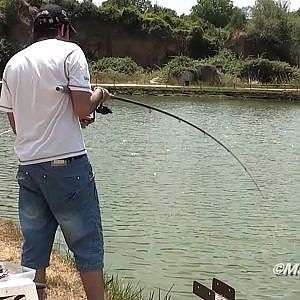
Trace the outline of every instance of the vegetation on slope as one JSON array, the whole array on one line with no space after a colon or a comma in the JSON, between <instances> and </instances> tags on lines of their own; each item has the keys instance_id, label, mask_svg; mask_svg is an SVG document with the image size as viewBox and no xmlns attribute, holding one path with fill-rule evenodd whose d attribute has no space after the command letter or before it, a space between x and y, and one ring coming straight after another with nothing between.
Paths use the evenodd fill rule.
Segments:
<instances>
[{"instance_id":1,"label":"vegetation on slope","mask_svg":"<svg viewBox=\"0 0 300 300\"><path fill-rule=\"evenodd\" d=\"M69 11L73 20L88 19L95 18L107 23L119 24L130 31L134 31L146 34L176 38L181 43L185 44L185 52L180 54L187 58L170 62L174 70L170 70L170 65L164 66L156 66L151 71L145 70L138 66L129 58L100 58L91 62L91 72L96 78L117 81L127 81L129 77L132 80L139 76L143 78L157 76L165 79L167 74L173 74L189 69L185 63L194 60L195 64L204 63L215 65L225 81L231 80L236 81L253 81L277 83L286 83L294 81L298 78L299 71L297 67L300 63L300 10L292 12L289 9L289 2L284 0L257 0L254 6L241 9L234 6L232 0L198 0L196 5L192 8L190 14L178 16L174 10L165 8L146 0L106 0L99 7L89 0L80 1L75 0L27 0L29 4L38 8L44 3L53 2L61 5ZM0 42L0 69L2 70L9 57L18 50L18 46L8 42L10 37L5 35L7 27L14 23L18 10L18 3L25 0L0 0L0 32L2 32L2 38ZM244 31L245 41L259 45L253 54L238 53L230 50L226 47L228 39L233 37L232 33ZM195 67L191 66L190 71Z\"/></svg>"}]
</instances>

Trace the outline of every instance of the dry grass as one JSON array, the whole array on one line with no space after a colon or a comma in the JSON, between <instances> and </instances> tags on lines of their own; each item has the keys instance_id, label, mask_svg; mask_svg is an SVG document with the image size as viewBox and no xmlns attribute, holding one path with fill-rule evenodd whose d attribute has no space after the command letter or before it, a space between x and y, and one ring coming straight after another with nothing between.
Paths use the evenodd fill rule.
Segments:
<instances>
[{"instance_id":1,"label":"dry grass","mask_svg":"<svg viewBox=\"0 0 300 300\"><path fill-rule=\"evenodd\" d=\"M51 258L51 265L47 272L48 300L58 300L56 299L73 300L86 299L79 275L74 267L72 261L63 258L54 252ZM3 220L0 220L0 260L5 261L9 261L17 263L20 263L20 257L22 241L22 236L18 227L18 226L11 222Z\"/></svg>"},{"instance_id":2,"label":"dry grass","mask_svg":"<svg viewBox=\"0 0 300 300\"><path fill-rule=\"evenodd\" d=\"M86 299L85 295L79 275L75 268L73 260L69 258L64 258L54 251L51 257L51 262L50 266L47 270L47 300L75 300ZM0 261L8 261L20 264L20 257L22 242L22 235L18 226L12 222L0 219ZM143 289L130 283L126 283L117 276L107 277L106 275L106 300L140 300L144 299L143 294ZM165 300L170 299L169 292L165 297L161 297L159 292L158 299ZM153 300L156 299L153 292L149 299Z\"/></svg>"}]
</instances>

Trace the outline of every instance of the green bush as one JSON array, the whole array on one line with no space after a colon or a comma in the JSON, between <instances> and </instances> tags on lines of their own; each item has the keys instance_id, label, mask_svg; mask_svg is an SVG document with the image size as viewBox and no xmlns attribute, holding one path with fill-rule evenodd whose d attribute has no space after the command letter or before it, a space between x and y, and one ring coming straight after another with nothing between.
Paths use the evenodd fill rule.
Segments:
<instances>
[{"instance_id":1,"label":"green bush","mask_svg":"<svg viewBox=\"0 0 300 300\"><path fill-rule=\"evenodd\" d=\"M128 75L132 75L136 73L142 69L142 68L135 63L131 58L127 57L123 58L115 57L105 57L93 63L92 66L93 70L102 71L104 71L108 69L111 69L117 72L122 73Z\"/></svg>"},{"instance_id":2,"label":"green bush","mask_svg":"<svg viewBox=\"0 0 300 300\"><path fill-rule=\"evenodd\" d=\"M170 60L167 64L162 70L162 75L165 80L169 80L171 78L177 78L179 74L185 71L189 71L194 72L196 71L196 67L199 65L199 61L191 59L191 58L184 56L177 56Z\"/></svg>"},{"instance_id":3,"label":"green bush","mask_svg":"<svg viewBox=\"0 0 300 300\"><path fill-rule=\"evenodd\" d=\"M154 15L148 15L143 18L143 22L142 26L143 30L150 34L153 33L154 33L165 36L171 36L173 32L171 27L166 21L161 18Z\"/></svg>"},{"instance_id":4,"label":"green bush","mask_svg":"<svg viewBox=\"0 0 300 300\"><path fill-rule=\"evenodd\" d=\"M218 46L213 42L215 41L210 40L209 37L205 36L203 28L199 27L194 27L192 31L190 33L187 38L187 43L188 51L190 56L195 59L211 56L218 51Z\"/></svg>"},{"instance_id":5,"label":"green bush","mask_svg":"<svg viewBox=\"0 0 300 300\"><path fill-rule=\"evenodd\" d=\"M98 11L99 15L99 20L106 22L118 23L121 18L122 14L122 10L119 9L115 6L110 6L106 7L99 7Z\"/></svg>"},{"instance_id":6,"label":"green bush","mask_svg":"<svg viewBox=\"0 0 300 300\"><path fill-rule=\"evenodd\" d=\"M125 25L128 25L133 28L139 28L141 23L141 16L139 12L134 8L128 7L130 8L124 8L120 16L119 21L121 23Z\"/></svg>"},{"instance_id":7,"label":"green bush","mask_svg":"<svg viewBox=\"0 0 300 300\"><path fill-rule=\"evenodd\" d=\"M143 73L143 68L137 65L131 58L128 57L124 58L106 57L96 61L90 62L90 68L92 77L99 79L106 79L116 81L131 81L134 77L139 75Z\"/></svg>"},{"instance_id":8,"label":"green bush","mask_svg":"<svg viewBox=\"0 0 300 300\"><path fill-rule=\"evenodd\" d=\"M17 46L10 42L5 39L0 39L0 71L2 75L5 66L10 58L19 50Z\"/></svg>"},{"instance_id":9,"label":"green bush","mask_svg":"<svg viewBox=\"0 0 300 300\"><path fill-rule=\"evenodd\" d=\"M99 11L97 6L90 1L86 0L85 0L78 5L77 5L73 3L75 5L71 7L72 11L73 9L75 10L71 13L74 14L78 19L78 17L89 18L95 18L99 17Z\"/></svg>"},{"instance_id":10,"label":"green bush","mask_svg":"<svg viewBox=\"0 0 300 300\"><path fill-rule=\"evenodd\" d=\"M288 83L295 79L296 73L296 69L291 67L288 63L277 61L272 61L265 59L258 58L256 59L246 60L241 70L240 74L241 78L246 79L253 81L254 80L263 83Z\"/></svg>"},{"instance_id":11,"label":"green bush","mask_svg":"<svg viewBox=\"0 0 300 300\"><path fill-rule=\"evenodd\" d=\"M297 85L298 87L300 83L300 70L299 68L295 68L294 71L294 77L292 81L292 83Z\"/></svg>"},{"instance_id":12,"label":"green bush","mask_svg":"<svg viewBox=\"0 0 300 300\"><path fill-rule=\"evenodd\" d=\"M228 78L236 78L240 76L242 68L243 68L244 62L242 59L238 59L236 55L228 49L227 50L226 48L221 50L218 54L212 57L210 57L201 61L201 63L204 63L214 65L220 73Z\"/></svg>"},{"instance_id":13,"label":"green bush","mask_svg":"<svg viewBox=\"0 0 300 300\"><path fill-rule=\"evenodd\" d=\"M5 1L4 11L5 17L5 22L7 26L14 26L16 21L17 19L18 21L18 15L20 3L19 0L8 0L10 1Z\"/></svg>"}]
</instances>

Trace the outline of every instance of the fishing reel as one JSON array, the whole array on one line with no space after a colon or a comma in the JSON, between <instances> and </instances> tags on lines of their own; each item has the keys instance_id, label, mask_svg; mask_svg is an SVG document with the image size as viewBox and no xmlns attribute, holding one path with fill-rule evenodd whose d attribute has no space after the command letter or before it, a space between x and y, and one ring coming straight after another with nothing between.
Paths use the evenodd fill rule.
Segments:
<instances>
[{"instance_id":1,"label":"fishing reel","mask_svg":"<svg viewBox=\"0 0 300 300\"><path fill-rule=\"evenodd\" d=\"M111 114L112 112L113 111L109 108L105 106L104 107L102 102L100 105L100 106L97 107L96 112L101 114L104 115Z\"/></svg>"},{"instance_id":2,"label":"fishing reel","mask_svg":"<svg viewBox=\"0 0 300 300\"><path fill-rule=\"evenodd\" d=\"M99 105L95 111L98 113L103 114L101 115L111 114L112 112L113 111L109 108L105 106L104 107L102 102L100 105L100 107ZM70 91L69 87L67 86L57 86L56 89L56 91L64 93L69 93Z\"/></svg>"}]
</instances>

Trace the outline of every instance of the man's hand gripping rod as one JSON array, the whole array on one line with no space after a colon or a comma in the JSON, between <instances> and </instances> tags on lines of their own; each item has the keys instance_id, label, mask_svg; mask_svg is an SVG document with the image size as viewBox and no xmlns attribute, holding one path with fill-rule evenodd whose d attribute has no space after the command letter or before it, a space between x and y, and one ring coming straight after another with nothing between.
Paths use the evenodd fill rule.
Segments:
<instances>
[{"instance_id":1,"label":"man's hand gripping rod","mask_svg":"<svg viewBox=\"0 0 300 300\"><path fill-rule=\"evenodd\" d=\"M112 113L112 110L109 108L105 106L104 107L102 102L100 105L100 107L99 105L95 111L98 113L105 115L108 114ZM56 89L56 91L63 93L68 93L69 95L70 91L70 90L68 86L57 86ZM95 112L93 112L93 114L94 116Z\"/></svg>"}]
</instances>

